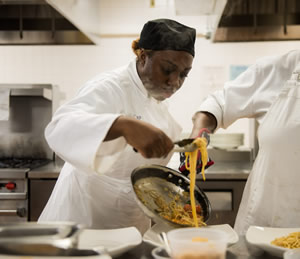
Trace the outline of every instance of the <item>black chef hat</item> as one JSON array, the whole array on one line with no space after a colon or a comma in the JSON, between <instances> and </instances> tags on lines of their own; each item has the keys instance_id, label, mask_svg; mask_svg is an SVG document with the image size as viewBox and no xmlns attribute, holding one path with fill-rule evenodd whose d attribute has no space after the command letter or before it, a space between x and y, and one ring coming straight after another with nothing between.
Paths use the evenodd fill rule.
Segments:
<instances>
[{"instance_id":1,"label":"black chef hat","mask_svg":"<svg viewBox=\"0 0 300 259\"><path fill-rule=\"evenodd\" d=\"M141 48L152 50L170 50L185 51L189 53L194 57L194 46L196 33L195 29L184 25L173 20L167 19L158 19L149 21L145 24L140 35L139 46Z\"/></svg>"}]
</instances>

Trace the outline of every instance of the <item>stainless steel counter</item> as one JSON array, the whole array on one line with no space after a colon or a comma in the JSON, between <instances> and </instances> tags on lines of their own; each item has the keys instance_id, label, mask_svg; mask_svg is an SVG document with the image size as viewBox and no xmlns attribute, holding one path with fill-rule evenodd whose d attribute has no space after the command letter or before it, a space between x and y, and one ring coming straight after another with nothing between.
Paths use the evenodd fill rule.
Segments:
<instances>
[{"instance_id":1,"label":"stainless steel counter","mask_svg":"<svg viewBox=\"0 0 300 259\"><path fill-rule=\"evenodd\" d=\"M252 163L243 161L241 162L225 162L221 161L219 162L215 162L215 164L206 170L206 174L208 181L209 179L228 180L246 180L249 174L252 167ZM62 162L54 163L56 162L52 162L46 165L32 170L28 172L28 179L35 179L52 178L56 179L61 171L63 164ZM177 170L179 163L175 166L170 167ZM199 174L197 178L202 178Z\"/></svg>"},{"instance_id":2,"label":"stainless steel counter","mask_svg":"<svg viewBox=\"0 0 300 259\"><path fill-rule=\"evenodd\" d=\"M52 179L57 179L62 168L63 164L62 162L52 162L44 166L34 169L30 170L28 173L28 178L31 179L45 179L43 178Z\"/></svg>"},{"instance_id":3,"label":"stainless steel counter","mask_svg":"<svg viewBox=\"0 0 300 259\"><path fill-rule=\"evenodd\" d=\"M242 162L235 161L231 162L222 161L218 162L217 162L205 171L206 173L206 178L208 179L229 180L245 180L247 179L252 167L253 163L252 162L240 161ZM202 178L199 174L197 178Z\"/></svg>"}]
</instances>

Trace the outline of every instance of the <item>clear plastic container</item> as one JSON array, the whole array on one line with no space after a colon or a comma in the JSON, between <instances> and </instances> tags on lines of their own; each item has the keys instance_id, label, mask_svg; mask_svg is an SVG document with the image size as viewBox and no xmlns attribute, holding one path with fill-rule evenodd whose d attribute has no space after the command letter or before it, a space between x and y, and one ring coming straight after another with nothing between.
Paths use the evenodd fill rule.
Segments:
<instances>
[{"instance_id":1,"label":"clear plastic container","mask_svg":"<svg viewBox=\"0 0 300 259\"><path fill-rule=\"evenodd\" d=\"M171 252L171 257L174 259L225 259L226 251L227 246L228 234L220 230L211 229L207 228L181 228L179 229L175 229L168 232L167 235L170 246Z\"/></svg>"}]
</instances>

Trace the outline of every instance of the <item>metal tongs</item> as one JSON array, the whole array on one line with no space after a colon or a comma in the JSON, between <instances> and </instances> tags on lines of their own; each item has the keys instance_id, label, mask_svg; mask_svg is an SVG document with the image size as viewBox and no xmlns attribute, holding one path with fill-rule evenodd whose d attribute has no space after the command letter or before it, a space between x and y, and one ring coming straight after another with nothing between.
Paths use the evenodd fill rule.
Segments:
<instances>
[{"instance_id":1,"label":"metal tongs","mask_svg":"<svg viewBox=\"0 0 300 259\"><path fill-rule=\"evenodd\" d=\"M173 149L174 152L192 152L198 148L196 144L192 142L196 139L191 138L187 138L185 139L184 139L177 141L174 142L175 147ZM207 146L208 145L210 141L210 137L208 133L209 132L203 131L200 136L206 138L207 142Z\"/></svg>"}]
</instances>

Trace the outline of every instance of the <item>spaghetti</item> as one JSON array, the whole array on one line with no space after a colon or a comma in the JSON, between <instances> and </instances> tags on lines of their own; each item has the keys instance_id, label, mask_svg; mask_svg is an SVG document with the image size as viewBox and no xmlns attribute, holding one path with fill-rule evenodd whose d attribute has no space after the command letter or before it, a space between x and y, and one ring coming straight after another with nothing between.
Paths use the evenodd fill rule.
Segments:
<instances>
[{"instance_id":1,"label":"spaghetti","mask_svg":"<svg viewBox=\"0 0 300 259\"><path fill-rule=\"evenodd\" d=\"M274 239L271 243L271 244L282 247L292 249L300 248L300 232L294 232L292 233L291 233L286 236L281 237Z\"/></svg>"},{"instance_id":2,"label":"spaghetti","mask_svg":"<svg viewBox=\"0 0 300 259\"><path fill-rule=\"evenodd\" d=\"M138 186L134 186L135 191L140 200L144 204L148 207L152 207L150 203L154 203L156 205L156 209L155 209L160 216L170 221L181 225L190 226L195 226L194 220L191 214L191 210L180 204L184 204L182 198L184 199L190 195L186 192L182 193L183 198L178 194L171 191L166 187L164 191L168 193L168 196L171 200L168 202L155 190L150 187L152 186ZM206 225L203 220L203 216L201 214L201 209L197 215L197 224L201 226Z\"/></svg>"},{"instance_id":3,"label":"spaghetti","mask_svg":"<svg viewBox=\"0 0 300 259\"><path fill-rule=\"evenodd\" d=\"M205 180L205 175L204 170L208 160L208 156L206 147L207 143L207 142L206 138L196 138L193 142L193 144L196 144L198 148L192 152L187 152L185 153L186 157L185 164L186 164L186 168L190 171L190 197L192 209L192 214L195 226L198 227L198 223L196 210L195 197L194 193L196 177L196 169L197 165L198 151L200 151L201 155L202 168L201 169L203 180Z\"/></svg>"}]
</instances>

